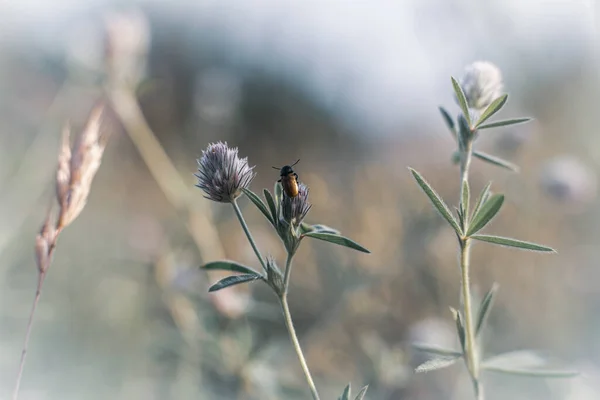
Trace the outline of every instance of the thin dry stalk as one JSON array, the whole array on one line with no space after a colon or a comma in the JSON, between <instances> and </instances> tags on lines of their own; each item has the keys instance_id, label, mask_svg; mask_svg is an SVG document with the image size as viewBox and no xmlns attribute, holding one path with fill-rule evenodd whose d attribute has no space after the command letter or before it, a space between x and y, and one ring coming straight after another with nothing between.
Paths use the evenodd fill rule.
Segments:
<instances>
[{"instance_id":1,"label":"thin dry stalk","mask_svg":"<svg viewBox=\"0 0 600 400\"><path fill-rule=\"evenodd\" d=\"M100 165L107 140L109 135L101 129L101 124L105 110L104 104L100 104L92 110L86 126L71 150L70 143L70 129L67 124L63 132L63 141L59 152L56 179L56 193L59 206L58 218L54 218L54 214L50 209L40 232L36 235L35 248L36 259L38 270L38 282L35 296L28 323L12 400L17 400L19 393L34 317L40 297L44 281L51 263L58 238L62 230L73 222L84 208L90 191L93 179Z\"/></svg>"}]
</instances>

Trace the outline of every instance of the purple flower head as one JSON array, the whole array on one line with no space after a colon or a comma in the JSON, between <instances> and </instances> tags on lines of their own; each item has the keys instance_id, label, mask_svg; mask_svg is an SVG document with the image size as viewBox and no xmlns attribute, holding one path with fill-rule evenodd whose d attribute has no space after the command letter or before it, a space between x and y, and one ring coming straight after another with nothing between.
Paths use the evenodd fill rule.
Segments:
<instances>
[{"instance_id":1,"label":"purple flower head","mask_svg":"<svg viewBox=\"0 0 600 400\"><path fill-rule=\"evenodd\" d=\"M241 189L248 188L255 175L253 171L253 167L249 167L247 158L238 158L238 148L229 148L226 142L211 143L203 152L202 157L198 160L198 171L195 175L198 179L197 186L205 192L207 198L214 201L227 203L231 202L241 195Z\"/></svg>"},{"instance_id":2,"label":"purple flower head","mask_svg":"<svg viewBox=\"0 0 600 400\"><path fill-rule=\"evenodd\" d=\"M298 195L294 197L289 197L284 192L281 204L282 217L285 222L295 228L300 225L312 206L308 201L309 189L304 183L298 183Z\"/></svg>"}]
</instances>

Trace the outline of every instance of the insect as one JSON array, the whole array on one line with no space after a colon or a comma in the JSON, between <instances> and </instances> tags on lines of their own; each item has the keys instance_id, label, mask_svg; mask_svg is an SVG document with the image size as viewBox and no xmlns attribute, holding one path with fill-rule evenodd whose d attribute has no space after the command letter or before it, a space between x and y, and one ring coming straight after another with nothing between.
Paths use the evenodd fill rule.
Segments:
<instances>
[{"instance_id":1,"label":"insect","mask_svg":"<svg viewBox=\"0 0 600 400\"><path fill-rule=\"evenodd\" d=\"M294 172L292 167L296 165L300 160L299 158L294 164L290 165L286 165L281 168L275 167L271 167L280 171L280 179L278 180L281 184L283 190L288 197L292 198L298 196L298 174Z\"/></svg>"}]
</instances>

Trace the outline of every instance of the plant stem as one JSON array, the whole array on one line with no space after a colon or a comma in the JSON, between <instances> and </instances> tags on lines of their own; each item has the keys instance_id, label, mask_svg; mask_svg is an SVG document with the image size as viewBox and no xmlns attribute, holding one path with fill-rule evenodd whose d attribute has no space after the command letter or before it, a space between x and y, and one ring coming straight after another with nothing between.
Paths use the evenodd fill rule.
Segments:
<instances>
[{"instance_id":1,"label":"plant stem","mask_svg":"<svg viewBox=\"0 0 600 400\"><path fill-rule=\"evenodd\" d=\"M461 281L463 300L464 304L466 347L465 345L466 357L466 362L473 384L476 400L484 400L483 388L479 379L479 367L478 352L473 324L473 310L471 302L470 283L470 273L469 269L470 263L470 240L467 236L460 239L460 253ZM472 155L472 141L468 139L461 155L460 174L461 189L464 182L468 182L469 171ZM464 227L466 232L468 227Z\"/></svg>"},{"instance_id":2,"label":"plant stem","mask_svg":"<svg viewBox=\"0 0 600 400\"><path fill-rule=\"evenodd\" d=\"M243 229L262 267L266 272L267 270L266 265L264 260L262 257L245 221L235 198L231 203L233 207Z\"/></svg>"},{"instance_id":3,"label":"plant stem","mask_svg":"<svg viewBox=\"0 0 600 400\"><path fill-rule=\"evenodd\" d=\"M299 342L295 330L292 319L287 300L287 296L292 264L293 254L288 254L285 271L284 286L284 290L280 297L281 304L287 329L294 348L296 352L311 392L313 400L320 400L317 390L311 375Z\"/></svg>"},{"instance_id":4,"label":"plant stem","mask_svg":"<svg viewBox=\"0 0 600 400\"><path fill-rule=\"evenodd\" d=\"M19 394L20 386L23 374L28 347L29 340L31 335L35 312L40 299L42 287L46 276L45 272L40 272L38 276L38 282L35 296L32 308L30 314L20 361L19 368L13 393L12 400L17 400Z\"/></svg>"}]
</instances>

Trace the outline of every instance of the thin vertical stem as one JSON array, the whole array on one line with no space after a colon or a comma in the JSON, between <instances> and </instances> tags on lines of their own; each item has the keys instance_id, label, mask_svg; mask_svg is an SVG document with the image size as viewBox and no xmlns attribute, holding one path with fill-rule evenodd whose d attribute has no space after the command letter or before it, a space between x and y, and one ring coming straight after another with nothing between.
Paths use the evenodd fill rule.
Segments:
<instances>
[{"instance_id":1,"label":"thin vertical stem","mask_svg":"<svg viewBox=\"0 0 600 400\"><path fill-rule=\"evenodd\" d=\"M19 394L20 386L23 374L26 357L28 349L29 340L31 335L35 313L38 304L40 299L42 287L46 276L45 272L40 272L38 278L38 282L35 296L32 308L30 314L20 361L19 368L13 393L12 400L17 400Z\"/></svg>"},{"instance_id":2,"label":"thin vertical stem","mask_svg":"<svg viewBox=\"0 0 600 400\"><path fill-rule=\"evenodd\" d=\"M240 223L252 247L264 270L267 271L266 265L264 260L260 253L251 233L250 232L237 203L238 202L234 199L231 203L234 209Z\"/></svg>"},{"instance_id":3,"label":"thin vertical stem","mask_svg":"<svg viewBox=\"0 0 600 400\"><path fill-rule=\"evenodd\" d=\"M292 264L293 254L289 254L286 263L284 283L284 290L280 298L286 326L294 348L296 352L311 392L313 400L320 400L318 393L310 372L297 337L293 323L287 300L288 287Z\"/></svg>"},{"instance_id":4,"label":"thin vertical stem","mask_svg":"<svg viewBox=\"0 0 600 400\"><path fill-rule=\"evenodd\" d=\"M464 306L465 321L466 357L467 365L473 384L476 400L484 400L483 388L479 379L479 368L478 351L476 344L475 333L473 323L473 310L471 302L470 283L470 240L467 236L460 239L460 252L461 284ZM466 142L461 155L460 174L461 189L465 181L468 183L469 175L469 171L472 155L472 141L470 138ZM465 232L468 228L469 227L465 227ZM465 216L466 220L469 217Z\"/></svg>"}]
</instances>

